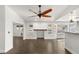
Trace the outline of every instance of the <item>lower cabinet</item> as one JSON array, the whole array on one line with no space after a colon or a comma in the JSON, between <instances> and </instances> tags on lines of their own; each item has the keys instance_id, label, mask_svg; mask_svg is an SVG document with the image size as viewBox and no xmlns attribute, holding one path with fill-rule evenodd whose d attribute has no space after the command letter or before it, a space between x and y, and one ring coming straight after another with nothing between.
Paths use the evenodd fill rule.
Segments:
<instances>
[{"instance_id":1,"label":"lower cabinet","mask_svg":"<svg viewBox=\"0 0 79 59\"><path fill-rule=\"evenodd\" d=\"M65 48L68 50L72 53L74 53L79 54L79 33L65 33Z\"/></svg>"}]
</instances>

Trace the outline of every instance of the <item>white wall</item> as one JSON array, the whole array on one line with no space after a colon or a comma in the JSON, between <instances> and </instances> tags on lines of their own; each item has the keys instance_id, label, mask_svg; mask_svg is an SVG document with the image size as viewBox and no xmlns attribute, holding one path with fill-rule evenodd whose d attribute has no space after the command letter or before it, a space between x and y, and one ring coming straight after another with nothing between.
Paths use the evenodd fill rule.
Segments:
<instances>
[{"instance_id":1,"label":"white wall","mask_svg":"<svg viewBox=\"0 0 79 59\"><path fill-rule=\"evenodd\" d=\"M4 53L5 47L5 7L1 5L0 6L0 53Z\"/></svg>"},{"instance_id":2,"label":"white wall","mask_svg":"<svg viewBox=\"0 0 79 59\"><path fill-rule=\"evenodd\" d=\"M23 20L15 13L16 12L12 10L12 9L7 6L5 6L5 13L6 11L5 16L5 52L6 52L12 48L13 48L13 23L22 23L23 25Z\"/></svg>"}]
</instances>

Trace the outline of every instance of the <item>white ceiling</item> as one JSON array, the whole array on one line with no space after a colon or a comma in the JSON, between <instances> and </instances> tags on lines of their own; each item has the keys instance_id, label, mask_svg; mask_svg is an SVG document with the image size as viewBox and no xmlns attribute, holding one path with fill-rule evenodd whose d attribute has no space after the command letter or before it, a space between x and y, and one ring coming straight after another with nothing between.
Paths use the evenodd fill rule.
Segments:
<instances>
[{"instance_id":1,"label":"white ceiling","mask_svg":"<svg viewBox=\"0 0 79 59\"><path fill-rule=\"evenodd\" d=\"M53 19L56 20L59 18L63 16L73 10L77 8L79 8L79 6L73 5L42 5L42 9L41 10L43 11L48 9L51 8L54 10L50 13L48 14L52 16L53 17L49 19ZM30 19L27 17L34 15L36 15L28 10L31 9L36 12L38 13L39 9L37 5L9 5L9 7L13 9L20 17L26 20L28 20ZM32 19L32 18L31 17L31 19ZM27 18L28 18L28 19L27 19Z\"/></svg>"}]
</instances>

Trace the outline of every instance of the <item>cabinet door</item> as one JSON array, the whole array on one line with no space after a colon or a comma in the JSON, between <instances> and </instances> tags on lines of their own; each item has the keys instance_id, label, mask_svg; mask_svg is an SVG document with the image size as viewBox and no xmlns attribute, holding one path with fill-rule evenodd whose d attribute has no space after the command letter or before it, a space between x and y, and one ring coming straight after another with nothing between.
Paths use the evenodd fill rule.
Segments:
<instances>
[{"instance_id":1,"label":"cabinet door","mask_svg":"<svg viewBox=\"0 0 79 59\"><path fill-rule=\"evenodd\" d=\"M65 36L65 48L72 49L71 46L71 39L70 41L71 37L70 39L70 34L66 33Z\"/></svg>"},{"instance_id":2,"label":"cabinet door","mask_svg":"<svg viewBox=\"0 0 79 59\"><path fill-rule=\"evenodd\" d=\"M44 31L37 31L37 38L44 38Z\"/></svg>"},{"instance_id":3,"label":"cabinet door","mask_svg":"<svg viewBox=\"0 0 79 59\"><path fill-rule=\"evenodd\" d=\"M79 35L78 35L75 34L71 35L72 40L71 38L71 46L72 50L76 52L77 53L79 53Z\"/></svg>"}]
</instances>

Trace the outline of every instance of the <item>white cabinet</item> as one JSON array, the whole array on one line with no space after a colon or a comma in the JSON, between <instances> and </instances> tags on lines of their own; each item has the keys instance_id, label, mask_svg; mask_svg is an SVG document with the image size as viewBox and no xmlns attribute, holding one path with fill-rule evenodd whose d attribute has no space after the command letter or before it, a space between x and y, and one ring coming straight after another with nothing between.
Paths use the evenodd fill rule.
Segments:
<instances>
[{"instance_id":1,"label":"white cabinet","mask_svg":"<svg viewBox=\"0 0 79 59\"><path fill-rule=\"evenodd\" d=\"M37 38L44 38L44 31L36 31L37 33Z\"/></svg>"},{"instance_id":2,"label":"white cabinet","mask_svg":"<svg viewBox=\"0 0 79 59\"><path fill-rule=\"evenodd\" d=\"M74 53L79 54L79 33L68 33L68 31L65 35L66 39L65 37L65 48L67 49L72 53Z\"/></svg>"},{"instance_id":3,"label":"white cabinet","mask_svg":"<svg viewBox=\"0 0 79 59\"><path fill-rule=\"evenodd\" d=\"M70 32L74 33L78 32L79 34L79 21L75 21L71 23L68 23L67 27L66 28L66 32Z\"/></svg>"},{"instance_id":4,"label":"white cabinet","mask_svg":"<svg viewBox=\"0 0 79 59\"><path fill-rule=\"evenodd\" d=\"M47 31L44 32L44 38L47 39L56 39L57 37L57 24L54 24L50 23L49 22Z\"/></svg>"},{"instance_id":5,"label":"white cabinet","mask_svg":"<svg viewBox=\"0 0 79 59\"><path fill-rule=\"evenodd\" d=\"M69 23L69 32L75 32L77 28L77 22L71 22L73 23Z\"/></svg>"}]
</instances>

